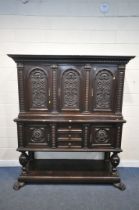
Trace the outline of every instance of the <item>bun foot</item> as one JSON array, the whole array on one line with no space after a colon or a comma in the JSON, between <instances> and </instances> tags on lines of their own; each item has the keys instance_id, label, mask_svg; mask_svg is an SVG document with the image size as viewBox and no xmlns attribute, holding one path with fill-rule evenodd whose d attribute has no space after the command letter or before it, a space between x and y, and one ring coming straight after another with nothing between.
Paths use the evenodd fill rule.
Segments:
<instances>
[{"instance_id":1,"label":"bun foot","mask_svg":"<svg viewBox=\"0 0 139 210\"><path fill-rule=\"evenodd\" d=\"M118 183L114 183L113 185L120 190L123 191L126 189L126 185L124 183L120 182Z\"/></svg>"},{"instance_id":2,"label":"bun foot","mask_svg":"<svg viewBox=\"0 0 139 210\"><path fill-rule=\"evenodd\" d=\"M16 184L13 185L13 189L17 191L18 190L26 184L24 182L20 182L18 181L14 183Z\"/></svg>"}]
</instances>

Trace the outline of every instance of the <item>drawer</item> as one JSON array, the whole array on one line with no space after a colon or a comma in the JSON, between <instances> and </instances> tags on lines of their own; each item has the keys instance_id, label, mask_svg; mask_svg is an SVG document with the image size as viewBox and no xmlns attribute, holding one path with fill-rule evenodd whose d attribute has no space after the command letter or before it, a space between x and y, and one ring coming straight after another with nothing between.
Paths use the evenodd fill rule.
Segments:
<instances>
[{"instance_id":1,"label":"drawer","mask_svg":"<svg viewBox=\"0 0 139 210\"><path fill-rule=\"evenodd\" d=\"M82 148L82 139L80 138L76 139L78 138L74 139L70 139L69 141L69 138L58 138L57 141L58 139L57 143L57 147L60 148L69 148L67 149L72 148Z\"/></svg>"},{"instance_id":2,"label":"drawer","mask_svg":"<svg viewBox=\"0 0 139 210\"><path fill-rule=\"evenodd\" d=\"M58 132L57 136L58 134L58 138L62 138L73 139L77 139L75 138L79 139L77 138L82 138L82 133L80 132L71 132L68 131L64 132Z\"/></svg>"},{"instance_id":3,"label":"drawer","mask_svg":"<svg viewBox=\"0 0 139 210\"><path fill-rule=\"evenodd\" d=\"M69 123L64 123L66 124L62 124L58 125L57 131L62 133L63 132L72 132L81 133L82 131L82 126L79 124L71 123L73 124Z\"/></svg>"},{"instance_id":4,"label":"drawer","mask_svg":"<svg viewBox=\"0 0 139 210\"><path fill-rule=\"evenodd\" d=\"M76 124L67 123L63 124L60 124L57 128L57 147L62 148L81 148L82 146L82 126L80 124Z\"/></svg>"}]
</instances>

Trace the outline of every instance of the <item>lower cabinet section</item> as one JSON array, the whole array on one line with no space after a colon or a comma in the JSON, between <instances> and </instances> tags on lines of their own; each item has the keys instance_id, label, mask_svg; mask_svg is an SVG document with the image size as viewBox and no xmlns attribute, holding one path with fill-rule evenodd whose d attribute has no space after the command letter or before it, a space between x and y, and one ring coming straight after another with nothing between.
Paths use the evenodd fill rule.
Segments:
<instances>
[{"instance_id":1,"label":"lower cabinet section","mask_svg":"<svg viewBox=\"0 0 139 210\"><path fill-rule=\"evenodd\" d=\"M100 149L107 149L120 148L121 144L121 140L122 124L112 123L114 124L108 123L87 123L89 124L81 123L56 123L36 122L32 123L28 122L22 122L18 123L18 139L19 147L35 148L38 147L46 149L44 148L53 148L69 150L72 149L80 149L84 148L93 149L93 148Z\"/></svg>"}]
</instances>

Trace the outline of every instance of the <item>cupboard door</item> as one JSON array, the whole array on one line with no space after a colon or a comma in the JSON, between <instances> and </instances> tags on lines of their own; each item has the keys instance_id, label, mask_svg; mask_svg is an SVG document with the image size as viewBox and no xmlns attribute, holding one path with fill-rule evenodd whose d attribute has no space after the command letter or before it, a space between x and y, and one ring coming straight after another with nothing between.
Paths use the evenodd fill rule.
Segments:
<instances>
[{"instance_id":1,"label":"cupboard door","mask_svg":"<svg viewBox=\"0 0 139 210\"><path fill-rule=\"evenodd\" d=\"M26 90L25 93L26 103L26 107L27 111L47 111L51 109L51 86L50 88L51 81L51 77L49 67L48 65L44 65L44 67L42 64L36 63L36 65L30 63L25 65L25 70L24 85Z\"/></svg>"},{"instance_id":2,"label":"cupboard door","mask_svg":"<svg viewBox=\"0 0 139 210\"><path fill-rule=\"evenodd\" d=\"M82 111L82 104L81 102L84 97L83 88L84 88L83 77L83 72L81 68L81 66L77 65L71 66L73 65L60 65L59 68L59 77L58 82L59 80L59 86L58 90L59 94L59 107L60 111Z\"/></svg>"},{"instance_id":3,"label":"cupboard door","mask_svg":"<svg viewBox=\"0 0 139 210\"><path fill-rule=\"evenodd\" d=\"M46 124L42 123L32 123L28 124L28 123L24 125L24 139L25 145L23 145L27 147L31 147L33 148L39 146L44 148L51 147L50 134L50 126Z\"/></svg>"},{"instance_id":4,"label":"cupboard door","mask_svg":"<svg viewBox=\"0 0 139 210\"><path fill-rule=\"evenodd\" d=\"M90 147L95 148L114 148L116 145L116 126L108 124L104 124L100 125L99 124L97 125L93 125L91 126L90 135Z\"/></svg>"},{"instance_id":5,"label":"cupboard door","mask_svg":"<svg viewBox=\"0 0 139 210\"><path fill-rule=\"evenodd\" d=\"M91 107L92 111L101 112L114 112L115 107L116 89L117 70L117 66L115 65L96 65L93 67L92 74L92 103Z\"/></svg>"}]
</instances>

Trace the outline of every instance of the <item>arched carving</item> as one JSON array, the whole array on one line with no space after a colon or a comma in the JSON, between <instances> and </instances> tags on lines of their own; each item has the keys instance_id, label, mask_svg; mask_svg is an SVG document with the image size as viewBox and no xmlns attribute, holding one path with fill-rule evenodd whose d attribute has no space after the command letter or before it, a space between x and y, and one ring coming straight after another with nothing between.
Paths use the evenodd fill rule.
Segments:
<instances>
[{"instance_id":1,"label":"arched carving","mask_svg":"<svg viewBox=\"0 0 139 210\"><path fill-rule=\"evenodd\" d=\"M44 72L45 71L39 68L36 68L34 69L30 72L29 79L30 77L31 91L32 98L31 107L34 108L47 108L47 93L48 87L47 74Z\"/></svg>"},{"instance_id":2,"label":"arched carving","mask_svg":"<svg viewBox=\"0 0 139 210\"><path fill-rule=\"evenodd\" d=\"M80 76L78 72L76 70L72 69L70 69L66 70L63 74L62 78L63 92L63 106L61 106L65 109L79 109L79 103L80 99L79 101L80 93Z\"/></svg>"},{"instance_id":3,"label":"arched carving","mask_svg":"<svg viewBox=\"0 0 139 210\"><path fill-rule=\"evenodd\" d=\"M99 71L96 76L96 107L94 108L99 109L106 109L111 110L112 108L112 92L113 80L113 76L112 72L106 69L102 69L104 70Z\"/></svg>"}]
</instances>

